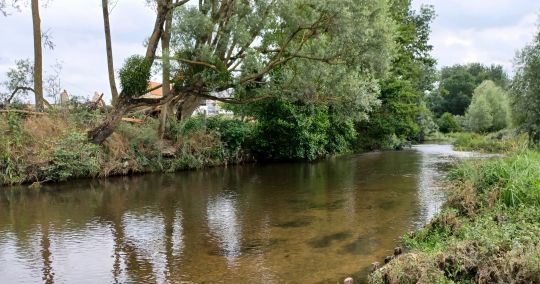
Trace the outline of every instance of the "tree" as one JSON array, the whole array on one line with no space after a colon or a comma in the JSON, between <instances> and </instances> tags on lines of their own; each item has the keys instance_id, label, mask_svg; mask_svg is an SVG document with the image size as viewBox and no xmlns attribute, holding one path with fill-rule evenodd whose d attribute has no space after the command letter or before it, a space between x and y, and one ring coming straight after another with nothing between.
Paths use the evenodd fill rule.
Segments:
<instances>
[{"instance_id":1,"label":"tree","mask_svg":"<svg viewBox=\"0 0 540 284\"><path fill-rule=\"evenodd\" d=\"M508 77L502 66L498 65L485 66L479 63L471 63L466 65L456 65L443 67L440 72L439 84L439 88L428 96L428 105L435 115L439 116L446 112L456 115L463 115L470 104L475 88L483 82L487 80L491 80L497 85L503 88L507 88L509 81Z\"/></svg>"},{"instance_id":2,"label":"tree","mask_svg":"<svg viewBox=\"0 0 540 284\"><path fill-rule=\"evenodd\" d=\"M13 100L17 100L16 96L18 92L23 97L27 96L31 91L33 94L33 88L28 86L33 86L33 76L34 72L32 60L28 59L23 60L16 60L16 68L10 68L7 73L7 81L2 83L9 93L7 93L2 96L2 100L5 105L9 105Z\"/></svg>"},{"instance_id":3,"label":"tree","mask_svg":"<svg viewBox=\"0 0 540 284\"><path fill-rule=\"evenodd\" d=\"M43 81L42 58L42 44L41 21L39 11L39 4L38 0L31 0L32 19L33 25L34 51L34 89L36 109L38 110L43 110L44 105L43 90Z\"/></svg>"},{"instance_id":4,"label":"tree","mask_svg":"<svg viewBox=\"0 0 540 284\"><path fill-rule=\"evenodd\" d=\"M43 79L42 56L42 43L51 48L54 47L48 35L41 32L41 20L39 12L39 0L31 0L31 6L33 29L34 50L33 85L33 90L35 98L36 110L43 110L45 101L43 95ZM9 5L18 10L20 9L19 4L21 0L0 0L0 12L7 16L7 8ZM21 86L27 88L30 86Z\"/></svg>"},{"instance_id":5,"label":"tree","mask_svg":"<svg viewBox=\"0 0 540 284\"><path fill-rule=\"evenodd\" d=\"M171 33L173 17L172 11L167 14L165 22L165 26L164 31L161 38L162 56L162 93L165 94L170 92L171 86L171 72L170 51ZM160 121L158 133L161 138L163 138L165 131L167 120L168 114L169 116L170 103L165 103L161 108L160 117Z\"/></svg>"},{"instance_id":6,"label":"tree","mask_svg":"<svg viewBox=\"0 0 540 284\"><path fill-rule=\"evenodd\" d=\"M304 99L331 100L363 103L357 97L376 92L376 78L383 76L388 66L388 58L392 55L391 38L393 27L387 16L388 8L385 0L340 0L324 1L320 0L236 1L232 0L210 1L201 0L197 5L184 6L187 1L159 2L154 29L148 41L145 57L138 56L130 58L121 70L120 75L122 90L115 108L101 125L89 132L90 139L96 143L102 143L116 128L123 114L137 107L162 105L168 102L185 103L190 100L210 99L231 103L247 103L280 95L300 96ZM175 51L171 59L180 65L172 76L172 90L161 98L144 98L150 69L156 57L156 50L163 32L167 14L174 10L175 16L171 49ZM245 92L252 85L260 85L254 92ZM334 86L321 83L332 82ZM312 88L301 88L307 85Z\"/></svg>"},{"instance_id":7,"label":"tree","mask_svg":"<svg viewBox=\"0 0 540 284\"><path fill-rule=\"evenodd\" d=\"M362 147L367 148L379 148L385 145L392 147L399 147L399 145L387 145L397 141L400 145L405 140L417 140L425 134L422 128L429 125L427 117L431 115L424 105L423 101L424 93L432 88L435 78L435 60L430 53L433 47L429 44L430 24L436 15L432 6L422 6L419 12L412 11L410 0L393 0L391 4L392 17L398 24L396 42L398 50L397 55L393 60L391 70L387 77L381 81L381 105L370 117L368 122L362 122L357 126L360 134Z\"/></svg>"},{"instance_id":8,"label":"tree","mask_svg":"<svg viewBox=\"0 0 540 284\"><path fill-rule=\"evenodd\" d=\"M514 62L515 68L515 75L511 87L513 113L517 124L521 130L528 133L530 142L537 145L540 141L540 50L540 26L533 42L523 48L517 55Z\"/></svg>"},{"instance_id":9,"label":"tree","mask_svg":"<svg viewBox=\"0 0 540 284\"><path fill-rule=\"evenodd\" d=\"M113 105L117 101L118 97L118 93L116 85L115 76L113 57L112 50L111 34L110 30L109 13L109 0L102 0L102 10L103 16L105 37L106 43L107 62L108 70L108 75L111 92L112 99Z\"/></svg>"},{"instance_id":10,"label":"tree","mask_svg":"<svg viewBox=\"0 0 540 284\"><path fill-rule=\"evenodd\" d=\"M493 82L494 81L487 80L481 84L475 89L471 105L468 108L465 115L465 121L469 129L476 132L480 132L499 131L509 126L510 122L510 109L507 92Z\"/></svg>"},{"instance_id":11,"label":"tree","mask_svg":"<svg viewBox=\"0 0 540 284\"><path fill-rule=\"evenodd\" d=\"M9 93L0 94L0 104L8 105L14 102L23 102L26 97L31 93L35 93L33 87L26 87L29 86L33 86L34 74L34 63L29 59L24 59L22 60L16 60L14 68L10 68L6 74L7 80L1 83L8 92ZM56 100L56 96L59 94L61 89L60 74L62 67L61 63L58 62L51 66L51 71L45 73L46 77L44 88L47 92L49 96Z\"/></svg>"}]
</instances>

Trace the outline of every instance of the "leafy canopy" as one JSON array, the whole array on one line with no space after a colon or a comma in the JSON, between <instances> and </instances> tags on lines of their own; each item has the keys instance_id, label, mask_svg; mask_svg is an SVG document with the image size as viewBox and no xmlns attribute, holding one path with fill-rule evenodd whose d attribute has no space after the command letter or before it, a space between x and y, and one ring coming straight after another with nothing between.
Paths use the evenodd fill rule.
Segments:
<instances>
[{"instance_id":1,"label":"leafy canopy","mask_svg":"<svg viewBox=\"0 0 540 284\"><path fill-rule=\"evenodd\" d=\"M532 43L528 45L519 52L515 59L515 75L511 86L512 102L512 106L514 110L514 116L517 123L523 131L527 132L531 141L535 144L540 143L540 52L540 26Z\"/></svg>"},{"instance_id":2,"label":"leafy canopy","mask_svg":"<svg viewBox=\"0 0 540 284\"><path fill-rule=\"evenodd\" d=\"M472 102L466 112L465 117L466 126L470 130L481 133L484 132L490 132L502 130L510 125L510 107L507 92L500 87L499 87L492 81L487 80L475 89Z\"/></svg>"}]
</instances>

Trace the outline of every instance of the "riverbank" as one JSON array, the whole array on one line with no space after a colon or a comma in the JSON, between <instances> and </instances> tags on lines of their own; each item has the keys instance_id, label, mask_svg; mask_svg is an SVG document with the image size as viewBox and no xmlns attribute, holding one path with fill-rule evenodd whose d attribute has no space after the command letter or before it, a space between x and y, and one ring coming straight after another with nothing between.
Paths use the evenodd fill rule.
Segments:
<instances>
[{"instance_id":1,"label":"riverbank","mask_svg":"<svg viewBox=\"0 0 540 284\"><path fill-rule=\"evenodd\" d=\"M81 178L89 178L146 173L163 173L259 161L311 161L352 152L358 136L352 120L334 121L327 107L318 107L314 109L304 105L297 105L284 101L274 100L263 103L264 114L257 117L215 116L208 117L201 115L181 119L171 118L167 123L163 133L158 133L160 123L152 108L136 110L128 117L123 117L115 132L100 145L92 144L87 137L88 132L102 122L107 110L93 110L89 106L75 102L40 113L17 109L4 110L0 115L0 149L0 185L11 185L31 183L35 185Z\"/></svg>"},{"instance_id":2,"label":"riverbank","mask_svg":"<svg viewBox=\"0 0 540 284\"><path fill-rule=\"evenodd\" d=\"M157 172L170 172L208 167L223 166L253 161L253 157L245 150L249 132L251 127L250 123L217 117L213 118L193 118L181 124L171 122L164 133L164 139L160 138L157 132L158 120L140 113L127 121L122 122L117 131L102 145L96 145L89 142L85 133L102 120L103 114L98 110L91 110L87 108L75 106L68 110L55 110L37 115L14 112L4 113L0 122L0 132L4 134L0 138L0 185L9 185L65 181L80 178L89 178Z\"/></svg>"},{"instance_id":3,"label":"riverbank","mask_svg":"<svg viewBox=\"0 0 540 284\"><path fill-rule=\"evenodd\" d=\"M450 196L445 208L422 229L404 236L403 242L408 252L397 257L370 275L370 283L534 283L540 283L540 203L540 152L528 150L520 150L503 157L465 161L460 163L449 175L448 185Z\"/></svg>"},{"instance_id":4,"label":"riverbank","mask_svg":"<svg viewBox=\"0 0 540 284\"><path fill-rule=\"evenodd\" d=\"M445 142L453 144L455 149L459 151L473 151L485 153L495 153L514 152L521 148L527 144L527 136L518 132L517 130L511 129L507 129L485 135L471 132L458 132L445 134L438 132L426 137L426 141L432 141Z\"/></svg>"}]
</instances>

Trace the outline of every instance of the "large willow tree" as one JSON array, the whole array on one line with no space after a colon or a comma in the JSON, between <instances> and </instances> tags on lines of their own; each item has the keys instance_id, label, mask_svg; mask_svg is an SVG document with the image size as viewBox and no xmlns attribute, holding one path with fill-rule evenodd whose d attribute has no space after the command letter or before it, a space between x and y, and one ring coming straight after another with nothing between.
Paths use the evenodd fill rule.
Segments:
<instances>
[{"instance_id":1,"label":"large willow tree","mask_svg":"<svg viewBox=\"0 0 540 284\"><path fill-rule=\"evenodd\" d=\"M145 56L133 56L128 59L119 74L122 90L114 109L103 123L89 133L90 140L101 144L115 129L125 113L137 107L173 103L180 106L180 111L188 115L201 100L211 99L232 103L248 103L271 97L282 96L298 99L324 101L341 107L346 114L362 117L377 103L378 85L377 79L385 74L392 56L392 37L394 25L388 14L387 0L214 0L184 1L158 0L156 18L154 29L148 41L147 50ZM147 91L151 68L156 58L156 52L164 27L165 20L171 12L174 16L170 59L176 67L171 74L173 87L161 98L142 98Z\"/></svg>"}]
</instances>

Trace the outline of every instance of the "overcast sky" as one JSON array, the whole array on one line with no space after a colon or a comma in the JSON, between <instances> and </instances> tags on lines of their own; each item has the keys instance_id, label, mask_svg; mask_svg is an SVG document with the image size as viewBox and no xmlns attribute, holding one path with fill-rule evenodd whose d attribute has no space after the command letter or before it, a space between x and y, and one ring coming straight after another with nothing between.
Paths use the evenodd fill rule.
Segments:
<instances>
[{"instance_id":1,"label":"overcast sky","mask_svg":"<svg viewBox=\"0 0 540 284\"><path fill-rule=\"evenodd\" d=\"M435 6L437 17L433 24L431 42L434 46L434 55L438 60L440 66L471 62L492 63L504 65L507 71L511 71L513 58L516 51L532 40L540 9L540 1L536 0L412 0L416 9L422 4L431 4ZM63 87L73 94L81 96L90 96L95 91L102 91L109 97L105 48L100 0L51 0L48 6L41 9L42 31L49 30L56 47L52 50L44 50L44 68L45 72L58 60L63 66L61 77ZM133 54L144 54L143 42L151 31L153 24L153 15L151 9L145 6L145 0L119 0L111 15L111 23L115 68L119 68L126 57ZM32 27L30 8L22 6L22 12L12 11L8 17L0 16L0 33L2 41L0 45L0 81L4 81L7 70L14 65L16 59L33 58Z\"/></svg>"}]
</instances>

